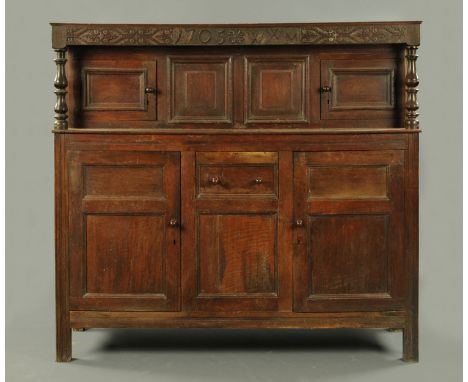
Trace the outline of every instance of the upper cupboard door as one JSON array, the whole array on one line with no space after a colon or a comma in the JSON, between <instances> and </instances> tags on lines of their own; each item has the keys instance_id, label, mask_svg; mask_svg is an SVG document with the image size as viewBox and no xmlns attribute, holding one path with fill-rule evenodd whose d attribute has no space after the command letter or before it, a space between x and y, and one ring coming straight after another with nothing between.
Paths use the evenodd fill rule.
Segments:
<instances>
[{"instance_id":1,"label":"upper cupboard door","mask_svg":"<svg viewBox=\"0 0 468 382\"><path fill-rule=\"evenodd\" d=\"M174 123L232 123L233 100L232 89L232 58L227 56L181 56L168 58L169 86L169 100L168 121Z\"/></svg>"},{"instance_id":2,"label":"upper cupboard door","mask_svg":"<svg viewBox=\"0 0 468 382\"><path fill-rule=\"evenodd\" d=\"M395 117L396 109L395 85L396 67L394 59L373 59L369 60L348 59L321 60L321 119L333 120L344 119L368 119L391 118Z\"/></svg>"},{"instance_id":3,"label":"upper cupboard door","mask_svg":"<svg viewBox=\"0 0 468 382\"><path fill-rule=\"evenodd\" d=\"M246 57L244 67L245 79L244 90L245 123L283 123L308 122L308 72L309 60L307 56L299 56L269 57L260 56L256 57Z\"/></svg>"},{"instance_id":4,"label":"upper cupboard door","mask_svg":"<svg viewBox=\"0 0 468 382\"><path fill-rule=\"evenodd\" d=\"M156 120L157 103L156 61L96 60L85 60L81 70L82 115L85 120L98 121L119 121Z\"/></svg>"}]
</instances>

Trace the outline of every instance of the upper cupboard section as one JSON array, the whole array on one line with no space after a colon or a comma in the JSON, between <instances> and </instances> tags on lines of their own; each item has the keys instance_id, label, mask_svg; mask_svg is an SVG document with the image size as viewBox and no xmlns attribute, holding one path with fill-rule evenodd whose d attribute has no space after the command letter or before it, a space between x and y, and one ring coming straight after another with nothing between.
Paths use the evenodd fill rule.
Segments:
<instances>
[{"instance_id":1,"label":"upper cupboard section","mask_svg":"<svg viewBox=\"0 0 468 382\"><path fill-rule=\"evenodd\" d=\"M222 129L245 128L377 128L402 127L403 56L399 46L346 47L305 47L291 48L233 47L183 49L159 47L133 49L119 48L76 48L70 50L68 63L70 128L218 128Z\"/></svg>"}]
</instances>

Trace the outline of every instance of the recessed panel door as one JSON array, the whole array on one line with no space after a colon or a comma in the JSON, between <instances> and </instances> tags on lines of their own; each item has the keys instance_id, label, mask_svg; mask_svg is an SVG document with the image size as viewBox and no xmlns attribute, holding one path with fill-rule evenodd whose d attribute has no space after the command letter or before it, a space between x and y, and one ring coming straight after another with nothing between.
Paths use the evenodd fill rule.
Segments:
<instances>
[{"instance_id":1,"label":"recessed panel door","mask_svg":"<svg viewBox=\"0 0 468 382\"><path fill-rule=\"evenodd\" d=\"M397 112L396 101L396 64L394 59L374 59L370 60L348 59L332 59L328 60L321 60L321 120L362 119L371 119L394 118Z\"/></svg>"},{"instance_id":2,"label":"recessed panel door","mask_svg":"<svg viewBox=\"0 0 468 382\"><path fill-rule=\"evenodd\" d=\"M348 151L296 153L294 161L294 213L295 217L294 240L295 255L294 266L294 311L332 311L385 310L402 307L406 288L404 272L398 271L404 268L405 258L403 248L403 152L399 150L379 151Z\"/></svg>"},{"instance_id":3,"label":"recessed panel door","mask_svg":"<svg viewBox=\"0 0 468 382\"><path fill-rule=\"evenodd\" d=\"M292 56L285 57L265 56L246 56L244 66L245 79L244 84L244 109L246 123L271 123L308 122L308 93L309 89L308 78L308 69L309 61L307 56L296 57Z\"/></svg>"},{"instance_id":4,"label":"recessed panel door","mask_svg":"<svg viewBox=\"0 0 468 382\"><path fill-rule=\"evenodd\" d=\"M145 121L156 120L157 102L158 94L156 76L156 61L120 60L86 60L82 62L81 77L81 104L79 108L80 116L86 121Z\"/></svg>"},{"instance_id":5,"label":"recessed panel door","mask_svg":"<svg viewBox=\"0 0 468 382\"><path fill-rule=\"evenodd\" d=\"M70 297L70 309L75 310L178 310L180 305L180 287L179 176L179 153L133 152L73 151L68 154L69 171L68 175L70 223L69 227Z\"/></svg>"},{"instance_id":6,"label":"recessed panel door","mask_svg":"<svg viewBox=\"0 0 468 382\"><path fill-rule=\"evenodd\" d=\"M228 56L205 56L201 57L185 56L176 57L170 56L168 60L169 83L168 88L168 97L170 101L168 113L168 121L172 123L232 123L233 100L232 89L232 58Z\"/></svg>"}]
</instances>

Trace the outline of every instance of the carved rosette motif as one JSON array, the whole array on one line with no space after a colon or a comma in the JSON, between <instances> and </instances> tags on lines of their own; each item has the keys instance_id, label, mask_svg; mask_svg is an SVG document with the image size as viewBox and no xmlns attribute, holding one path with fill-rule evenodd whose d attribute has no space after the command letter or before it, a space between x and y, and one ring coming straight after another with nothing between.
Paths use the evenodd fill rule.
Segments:
<instances>
[{"instance_id":1,"label":"carved rosette motif","mask_svg":"<svg viewBox=\"0 0 468 382\"><path fill-rule=\"evenodd\" d=\"M67 116L68 108L66 98L68 82L66 77L65 64L67 60L66 57L66 49L55 49L56 57L54 60L56 64L56 75L54 81L55 90L56 98L56 103L54 108L55 114L55 118L54 127L57 129L67 129L68 125L68 114Z\"/></svg>"},{"instance_id":2,"label":"carved rosette motif","mask_svg":"<svg viewBox=\"0 0 468 382\"><path fill-rule=\"evenodd\" d=\"M306 29L302 29L301 34L301 41L306 43L323 44L365 43L384 43L391 42L396 43L405 41L406 37L406 28L399 26L365 26L351 26L338 28L328 27L319 27Z\"/></svg>"},{"instance_id":3,"label":"carved rosette motif","mask_svg":"<svg viewBox=\"0 0 468 382\"><path fill-rule=\"evenodd\" d=\"M407 62L405 83L406 87L405 118L405 127L409 129L419 129L419 124L418 118L419 114L418 111L419 107L417 97L419 81L416 70L417 50L417 46L412 46L410 45L406 47L406 64Z\"/></svg>"},{"instance_id":4,"label":"carved rosette motif","mask_svg":"<svg viewBox=\"0 0 468 382\"><path fill-rule=\"evenodd\" d=\"M338 44L361 43L405 43L408 38L408 26L376 25L361 25L349 26L325 25L318 26L294 27L296 26L262 27L253 28L245 27L232 28L228 27L167 27L133 26L110 27L104 26L87 26L67 27L65 34L66 45L261 45L284 44Z\"/></svg>"}]
</instances>

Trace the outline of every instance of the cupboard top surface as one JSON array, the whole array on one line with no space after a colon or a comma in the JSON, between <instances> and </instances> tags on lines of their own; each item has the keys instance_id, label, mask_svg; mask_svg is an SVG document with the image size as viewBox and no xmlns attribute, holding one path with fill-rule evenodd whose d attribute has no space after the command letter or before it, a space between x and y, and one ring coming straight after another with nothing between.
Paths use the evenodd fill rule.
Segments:
<instances>
[{"instance_id":1,"label":"cupboard top surface","mask_svg":"<svg viewBox=\"0 0 468 382\"><path fill-rule=\"evenodd\" d=\"M266 24L94 24L52 23L52 48L59 49L67 46L88 45L121 46L203 46L210 45L214 46L231 45L324 45L347 44L398 44L419 45L420 39L420 21L396 21L392 22L300 23L288 24L284 23Z\"/></svg>"}]
</instances>

